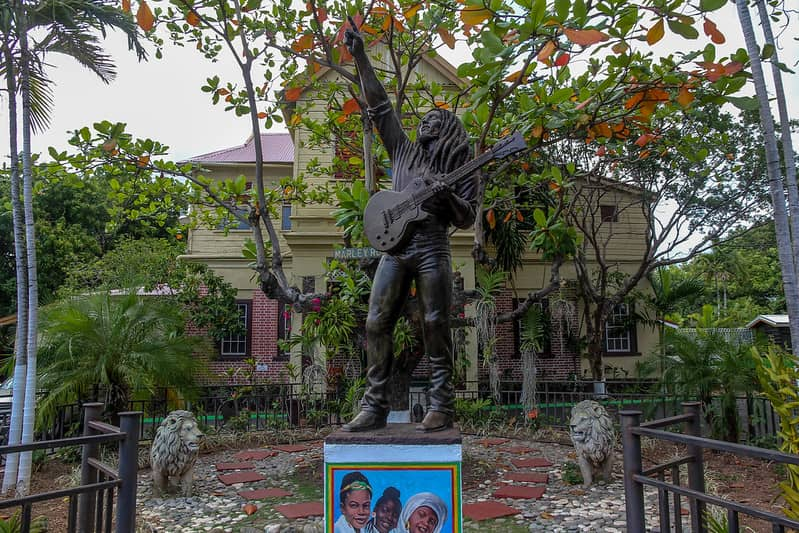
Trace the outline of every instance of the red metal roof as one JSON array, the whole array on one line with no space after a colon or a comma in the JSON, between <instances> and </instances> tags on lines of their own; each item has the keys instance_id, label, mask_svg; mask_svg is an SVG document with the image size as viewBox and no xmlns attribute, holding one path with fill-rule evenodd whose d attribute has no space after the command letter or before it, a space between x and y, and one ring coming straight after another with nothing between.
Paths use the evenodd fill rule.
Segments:
<instances>
[{"instance_id":1,"label":"red metal roof","mask_svg":"<svg viewBox=\"0 0 799 533\"><path fill-rule=\"evenodd\" d=\"M263 152L263 163L294 163L294 147L290 133L265 133L260 135ZM224 149L201 155L191 157L186 161L198 163L255 163L255 155L254 138L250 138L245 144Z\"/></svg>"}]
</instances>

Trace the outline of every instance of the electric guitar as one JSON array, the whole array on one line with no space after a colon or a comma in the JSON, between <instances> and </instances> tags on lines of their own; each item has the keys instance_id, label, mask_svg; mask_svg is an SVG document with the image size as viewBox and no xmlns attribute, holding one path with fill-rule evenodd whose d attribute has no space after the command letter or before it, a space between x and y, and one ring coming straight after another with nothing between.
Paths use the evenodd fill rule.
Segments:
<instances>
[{"instance_id":1,"label":"electric guitar","mask_svg":"<svg viewBox=\"0 0 799 533\"><path fill-rule=\"evenodd\" d=\"M391 252L405 243L413 233L415 226L428 217L429 213L420 206L436 193L418 177L402 191L379 191L370 198L364 211L364 232L373 248L383 252ZM442 183L451 186L463 178L469 176L475 171L493 160L507 157L528 148L521 134L518 132L501 140L490 149L452 172L439 179Z\"/></svg>"}]
</instances>

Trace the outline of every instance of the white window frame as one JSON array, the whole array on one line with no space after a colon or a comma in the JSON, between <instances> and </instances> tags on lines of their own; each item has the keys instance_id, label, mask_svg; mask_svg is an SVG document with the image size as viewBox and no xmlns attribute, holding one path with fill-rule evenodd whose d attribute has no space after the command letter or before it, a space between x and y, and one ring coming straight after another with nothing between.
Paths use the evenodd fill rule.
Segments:
<instances>
[{"instance_id":1,"label":"white window frame","mask_svg":"<svg viewBox=\"0 0 799 533\"><path fill-rule=\"evenodd\" d=\"M228 335L224 336L220 341L220 355L227 357L247 356L249 328L251 308L251 302L239 301L236 305L240 312L240 320L244 329L244 334Z\"/></svg>"},{"instance_id":2,"label":"white window frame","mask_svg":"<svg viewBox=\"0 0 799 533\"><path fill-rule=\"evenodd\" d=\"M605 326L605 351L608 353L630 353L632 350L632 328L629 327L629 321L631 317L630 308L627 303L620 303L615 306L607 320Z\"/></svg>"}]
</instances>

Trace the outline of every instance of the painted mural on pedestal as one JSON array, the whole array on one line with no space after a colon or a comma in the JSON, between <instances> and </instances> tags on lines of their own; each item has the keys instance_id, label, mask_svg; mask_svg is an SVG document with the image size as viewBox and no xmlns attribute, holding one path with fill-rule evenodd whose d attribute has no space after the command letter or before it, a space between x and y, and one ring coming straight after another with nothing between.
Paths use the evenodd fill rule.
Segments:
<instances>
[{"instance_id":1,"label":"painted mural on pedestal","mask_svg":"<svg viewBox=\"0 0 799 533\"><path fill-rule=\"evenodd\" d=\"M407 463L385 464L327 464L325 495L325 532L331 533L461 533L460 463L411 464Z\"/></svg>"}]
</instances>

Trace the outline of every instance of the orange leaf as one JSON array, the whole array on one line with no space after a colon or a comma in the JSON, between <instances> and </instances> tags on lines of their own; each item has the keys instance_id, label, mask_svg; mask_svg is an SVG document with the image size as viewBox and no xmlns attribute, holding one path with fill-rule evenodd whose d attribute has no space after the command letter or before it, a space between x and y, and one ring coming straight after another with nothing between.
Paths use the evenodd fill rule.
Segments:
<instances>
[{"instance_id":1,"label":"orange leaf","mask_svg":"<svg viewBox=\"0 0 799 533\"><path fill-rule=\"evenodd\" d=\"M514 72L507 76L504 80L510 83L514 83L520 79L522 75L522 72L523 71L519 70Z\"/></svg>"},{"instance_id":2,"label":"orange leaf","mask_svg":"<svg viewBox=\"0 0 799 533\"><path fill-rule=\"evenodd\" d=\"M658 88L654 88L646 91L646 99L650 101L669 101L670 97L668 92L662 89Z\"/></svg>"},{"instance_id":3,"label":"orange leaf","mask_svg":"<svg viewBox=\"0 0 799 533\"><path fill-rule=\"evenodd\" d=\"M482 7L476 6L467 6L461 11L460 18L465 24L474 25L480 24L491 17L491 11Z\"/></svg>"},{"instance_id":4,"label":"orange leaf","mask_svg":"<svg viewBox=\"0 0 799 533\"><path fill-rule=\"evenodd\" d=\"M509 211L505 216L503 219L503 223L508 223L511 219L513 215L513 211Z\"/></svg>"},{"instance_id":5,"label":"orange leaf","mask_svg":"<svg viewBox=\"0 0 799 533\"><path fill-rule=\"evenodd\" d=\"M716 30L710 37L711 37L711 41L716 44L723 44L727 41L725 37L720 31Z\"/></svg>"},{"instance_id":6,"label":"orange leaf","mask_svg":"<svg viewBox=\"0 0 799 533\"><path fill-rule=\"evenodd\" d=\"M491 209L487 212L486 217L486 219L489 225L490 229L495 229L496 225L496 221L495 214L493 209Z\"/></svg>"},{"instance_id":7,"label":"orange leaf","mask_svg":"<svg viewBox=\"0 0 799 533\"><path fill-rule=\"evenodd\" d=\"M545 44L539 52L537 56L538 61L542 62L546 62L551 56L557 48L555 42L550 40Z\"/></svg>"},{"instance_id":8,"label":"orange leaf","mask_svg":"<svg viewBox=\"0 0 799 533\"><path fill-rule=\"evenodd\" d=\"M523 222L524 220L523 213L522 215L521 211L517 210L516 213L516 218L519 222Z\"/></svg>"},{"instance_id":9,"label":"orange leaf","mask_svg":"<svg viewBox=\"0 0 799 533\"><path fill-rule=\"evenodd\" d=\"M260 119L264 119L268 116L266 112L259 112L257 115L258 118Z\"/></svg>"},{"instance_id":10,"label":"orange leaf","mask_svg":"<svg viewBox=\"0 0 799 533\"><path fill-rule=\"evenodd\" d=\"M300 53L304 51L309 50L313 48L313 34L306 34L302 36L297 40L293 43L291 47L293 51Z\"/></svg>"},{"instance_id":11,"label":"orange leaf","mask_svg":"<svg viewBox=\"0 0 799 533\"><path fill-rule=\"evenodd\" d=\"M127 13L131 13L131 5L130 0L122 0L122 10Z\"/></svg>"},{"instance_id":12,"label":"orange leaf","mask_svg":"<svg viewBox=\"0 0 799 533\"><path fill-rule=\"evenodd\" d=\"M342 107L342 112L346 115L356 112L360 110L360 106L355 98L351 98L345 102Z\"/></svg>"},{"instance_id":13,"label":"orange leaf","mask_svg":"<svg viewBox=\"0 0 799 533\"><path fill-rule=\"evenodd\" d=\"M612 133L610 125L605 122L601 122L603 123L596 124L595 128L599 136L604 137L611 137Z\"/></svg>"},{"instance_id":14,"label":"orange leaf","mask_svg":"<svg viewBox=\"0 0 799 533\"><path fill-rule=\"evenodd\" d=\"M148 155L143 155L139 157L137 162L138 166L142 167L146 166L149 162L150 160L150 156Z\"/></svg>"},{"instance_id":15,"label":"orange leaf","mask_svg":"<svg viewBox=\"0 0 799 533\"><path fill-rule=\"evenodd\" d=\"M286 101L292 102L298 100L302 92L302 87L293 87L286 90L285 93L285 97Z\"/></svg>"},{"instance_id":16,"label":"orange leaf","mask_svg":"<svg viewBox=\"0 0 799 533\"><path fill-rule=\"evenodd\" d=\"M436 108L443 109L449 109L449 107L450 107L448 103L443 101L436 101L434 104Z\"/></svg>"},{"instance_id":17,"label":"orange leaf","mask_svg":"<svg viewBox=\"0 0 799 533\"><path fill-rule=\"evenodd\" d=\"M646 101L638 109L639 113L636 118L643 121L648 121L655 109L657 102L653 101Z\"/></svg>"},{"instance_id":18,"label":"orange leaf","mask_svg":"<svg viewBox=\"0 0 799 533\"><path fill-rule=\"evenodd\" d=\"M740 62L733 61L735 62L731 62L724 66L724 71L725 75L732 75L742 70L743 64Z\"/></svg>"},{"instance_id":19,"label":"orange leaf","mask_svg":"<svg viewBox=\"0 0 799 533\"><path fill-rule=\"evenodd\" d=\"M540 138L543 134L543 126L539 124L533 127L532 132L533 137L538 138Z\"/></svg>"},{"instance_id":20,"label":"orange leaf","mask_svg":"<svg viewBox=\"0 0 799 533\"><path fill-rule=\"evenodd\" d=\"M600 31L595 29L579 30L567 28L564 28L564 33L568 39L574 43L586 47L609 39L608 35Z\"/></svg>"},{"instance_id":21,"label":"orange leaf","mask_svg":"<svg viewBox=\"0 0 799 533\"><path fill-rule=\"evenodd\" d=\"M200 19L198 15L193 11L189 11L186 15L186 22L190 25L196 27L200 25Z\"/></svg>"},{"instance_id":22,"label":"orange leaf","mask_svg":"<svg viewBox=\"0 0 799 533\"><path fill-rule=\"evenodd\" d=\"M677 102L683 107L688 107L696 97L691 92L688 87L684 86L680 90L677 98Z\"/></svg>"},{"instance_id":23,"label":"orange leaf","mask_svg":"<svg viewBox=\"0 0 799 533\"><path fill-rule=\"evenodd\" d=\"M704 21L703 26L704 33L708 36L712 36L714 32L718 31L717 28L716 24L709 19L706 18Z\"/></svg>"},{"instance_id":24,"label":"orange leaf","mask_svg":"<svg viewBox=\"0 0 799 533\"><path fill-rule=\"evenodd\" d=\"M318 7L316 13L317 17L320 24L326 21L328 17L326 9L323 7Z\"/></svg>"},{"instance_id":25,"label":"orange leaf","mask_svg":"<svg viewBox=\"0 0 799 533\"><path fill-rule=\"evenodd\" d=\"M298 126L301 122L302 120L300 115L298 114L293 114L291 117L289 124L292 126Z\"/></svg>"},{"instance_id":26,"label":"orange leaf","mask_svg":"<svg viewBox=\"0 0 799 533\"><path fill-rule=\"evenodd\" d=\"M347 119L347 115L342 114L336 117L336 122L339 124L343 124L345 123Z\"/></svg>"},{"instance_id":27,"label":"orange leaf","mask_svg":"<svg viewBox=\"0 0 799 533\"><path fill-rule=\"evenodd\" d=\"M450 49L454 49L455 43L455 38L452 33L451 33L445 28L439 26L437 31L442 40Z\"/></svg>"},{"instance_id":28,"label":"orange leaf","mask_svg":"<svg viewBox=\"0 0 799 533\"><path fill-rule=\"evenodd\" d=\"M560 67L567 65L570 59L570 55L567 53L561 53L557 58L554 63L555 66Z\"/></svg>"},{"instance_id":29,"label":"orange leaf","mask_svg":"<svg viewBox=\"0 0 799 533\"><path fill-rule=\"evenodd\" d=\"M612 51L617 54L622 54L626 52L629 48L629 47L626 43L622 42L618 42L612 46Z\"/></svg>"},{"instance_id":30,"label":"orange leaf","mask_svg":"<svg viewBox=\"0 0 799 533\"><path fill-rule=\"evenodd\" d=\"M653 134L647 133L648 134L643 134L633 143L640 147L644 146L653 140L654 136Z\"/></svg>"},{"instance_id":31,"label":"orange leaf","mask_svg":"<svg viewBox=\"0 0 799 533\"><path fill-rule=\"evenodd\" d=\"M250 503L243 505L243 510L245 514L250 515L254 514L258 510L257 506L251 503Z\"/></svg>"},{"instance_id":32,"label":"orange leaf","mask_svg":"<svg viewBox=\"0 0 799 533\"><path fill-rule=\"evenodd\" d=\"M643 100L644 96L643 92L636 93L627 100L624 105L626 109L633 109Z\"/></svg>"},{"instance_id":33,"label":"orange leaf","mask_svg":"<svg viewBox=\"0 0 799 533\"><path fill-rule=\"evenodd\" d=\"M664 23L663 19L659 19L658 22L649 29L646 37L647 41L650 46L655 44L662 39L665 33Z\"/></svg>"},{"instance_id":34,"label":"orange leaf","mask_svg":"<svg viewBox=\"0 0 799 533\"><path fill-rule=\"evenodd\" d=\"M417 3L412 6L403 12L403 16L407 19L414 17L421 7L421 3Z\"/></svg>"},{"instance_id":35,"label":"orange leaf","mask_svg":"<svg viewBox=\"0 0 799 533\"><path fill-rule=\"evenodd\" d=\"M141 0L136 16L137 24L146 32L152 30L155 20L153 14L145 0Z\"/></svg>"},{"instance_id":36,"label":"orange leaf","mask_svg":"<svg viewBox=\"0 0 799 533\"><path fill-rule=\"evenodd\" d=\"M229 94L229 90L225 88L220 88L215 92L220 95L222 96L227 95Z\"/></svg>"}]
</instances>

